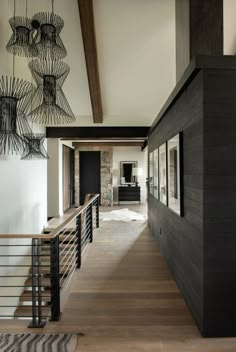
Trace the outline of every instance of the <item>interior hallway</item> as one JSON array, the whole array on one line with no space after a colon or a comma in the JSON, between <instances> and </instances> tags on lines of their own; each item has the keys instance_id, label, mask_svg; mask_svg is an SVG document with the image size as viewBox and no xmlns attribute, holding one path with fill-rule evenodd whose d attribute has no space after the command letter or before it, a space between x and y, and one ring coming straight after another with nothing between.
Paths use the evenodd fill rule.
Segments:
<instances>
[{"instance_id":1,"label":"interior hallway","mask_svg":"<svg viewBox=\"0 0 236 352\"><path fill-rule=\"evenodd\" d=\"M138 221L131 222L100 222L100 228L94 232L94 243L89 245L83 259L82 268L75 273L71 281L69 294L65 302L60 322L51 322L42 330L35 329L31 332L72 332L85 334L79 338L77 352L131 352L135 351L166 352L211 352L236 351L236 339L202 339L181 295L175 284L163 259L160 255L154 239L150 235L146 222ZM24 321L12 322L6 327L1 326L1 330L18 332L23 331L29 332ZM129 210L146 211L144 206L128 206ZM106 208L107 212L112 208Z\"/></svg>"}]
</instances>

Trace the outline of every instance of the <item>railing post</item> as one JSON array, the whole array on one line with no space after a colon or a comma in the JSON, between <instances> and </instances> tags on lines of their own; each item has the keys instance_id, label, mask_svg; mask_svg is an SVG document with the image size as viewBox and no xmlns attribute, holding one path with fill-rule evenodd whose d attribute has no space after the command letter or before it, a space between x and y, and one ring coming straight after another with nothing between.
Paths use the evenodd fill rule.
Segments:
<instances>
[{"instance_id":1,"label":"railing post","mask_svg":"<svg viewBox=\"0 0 236 352\"><path fill-rule=\"evenodd\" d=\"M90 233L90 237L89 239L91 244L93 241L93 209L92 202L89 206L89 223Z\"/></svg>"},{"instance_id":2,"label":"railing post","mask_svg":"<svg viewBox=\"0 0 236 352\"><path fill-rule=\"evenodd\" d=\"M37 327L37 314L36 305L37 301L36 294L36 275L35 271L36 265L36 239L32 239L31 256L31 269L32 287L32 320L29 325L29 327Z\"/></svg>"},{"instance_id":3,"label":"railing post","mask_svg":"<svg viewBox=\"0 0 236 352\"><path fill-rule=\"evenodd\" d=\"M40 239L32 239L32 246L31 259L32 257L31 263L32 271L31 275L32 279L32 320L29 325L30 328L39 328L44 326L45 324L46 323L42 321L42 308L41 285L41 257L40 248L41 244Z\"/></svg>"},{"instance_id":4,"label":"railing post","mask_svg":"<svg viewBox=\"0 0 236 352\"><path fill-rule=\"evenodd\" d=\"M96 227L99 228L99 197L97 197L96 202Z\"/></svg>"},{"instance_id":5,"label":"railing post","mask_svg":"<svg viewBox=\"0 0 236 352\"><path fill-rule=\"evenodd\" d=\"M76 219L76 230L77 246L77 268L80 268L81 266L81 214L79 214Z\"/></svg>"},{"instance_id":6,"label":"railing post","mask_svg":"<svg viewBox=\"0 0 236 352\"><path fill-rule=\"evenodd\" d=\"M51 320L54 321L58 321L60 318L60 266L59 259L60 261L59 254L59 236L55 236L55 237L51 239L50 246L50 250L51 272Z\"/></svg>"}]
</instances>

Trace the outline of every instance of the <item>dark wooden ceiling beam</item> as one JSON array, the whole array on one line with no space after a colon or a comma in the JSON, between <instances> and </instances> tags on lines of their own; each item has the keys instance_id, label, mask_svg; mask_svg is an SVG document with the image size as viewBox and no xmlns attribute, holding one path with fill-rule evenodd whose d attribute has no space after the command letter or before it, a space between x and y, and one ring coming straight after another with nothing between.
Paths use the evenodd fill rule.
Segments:
<instances>
[{"instance_id":1,"label":"dark wooden ceiling beam","mask_svg":"<svg viewBox=\"0 0 236 352\"><path fill-rule=\"evenodd\" d=\"M88 138L86 139L93 138L147 138L149 131L149 127L145 126L116 126L110 127L112 126L100 127L73 127L46 127L46 138L64 138L71 139Z\"/></svg>"},{"instance_id":2,"label":"dark wooden ceiling beam","mask_svg":"<svg viewBox=\"0 0 236 352\"><path fill-rule=\"evenodd\" d=\"M78 0L78 3L80 18L82 34L84 48L85 58L87 70L88 79L91 101L93 116L94 123L103 123L103 114L100 83L98 64L97 50L94 19L93 4L93 0Z\"/></svg>"},{"instance_id":3,"label":"dark wooden ceiling beam","mask_svg":"<svg viewBox=\"0 0 236 352\"><path fill-rule=\"evenodd\" d=\"M101 142L95 141L97 142L73 142L72 144L75 148L77 147L81 147L81 146L85 147L102 146L111 146L113 147L115 146L122 147L120 146L133 147L135 146L143 148L144 144L144 142L109 142Z\"/></svg>"}]
</instances>

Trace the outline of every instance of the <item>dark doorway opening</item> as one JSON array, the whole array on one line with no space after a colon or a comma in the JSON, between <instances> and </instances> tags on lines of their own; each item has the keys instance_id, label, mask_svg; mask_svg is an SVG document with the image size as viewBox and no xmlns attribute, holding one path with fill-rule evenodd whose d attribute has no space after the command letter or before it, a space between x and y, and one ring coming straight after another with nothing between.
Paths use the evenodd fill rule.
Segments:
<instances>
[{"instance_id":1,"label":"dark doorway opening","mask_svg":"<svg viewBox=\"0 0 236 352\"><path fill-rule=\"evenodd\" d=\"M79 157L79 168L80 190L80 205L84 204L86 194L91 194L93 193L100 194L101 186L100 163L100 151L81 151Z\"/></svg>"},{"instance_id":2,"label":"dark doorway opening","mask_svg":"<svg viewBox=\"0 0 236 352\"><path fill-rule=\"evenodd\" d=\"M74 150L64 145L63 146L63 210L64 212L68 210L69 208L73 207L75 202L74 187Z\"/></svg>"}]
</instances>

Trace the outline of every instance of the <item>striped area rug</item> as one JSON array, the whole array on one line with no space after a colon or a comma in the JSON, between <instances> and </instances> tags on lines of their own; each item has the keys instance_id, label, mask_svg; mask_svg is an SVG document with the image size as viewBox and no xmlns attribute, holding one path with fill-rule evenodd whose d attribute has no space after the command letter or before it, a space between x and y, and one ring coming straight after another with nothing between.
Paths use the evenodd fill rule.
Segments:
<instances>
[{"instance_id":1,"label":"striped area rug","mask_svg":"<svg viewBox=\"0 0 236 352\"><path fill-rule=\"evenodd\" d=\"M78 336L69 334L9 334L5 333L0 335L0 352L75 352L77 341Z\"/></svg>"}]
</instances>

